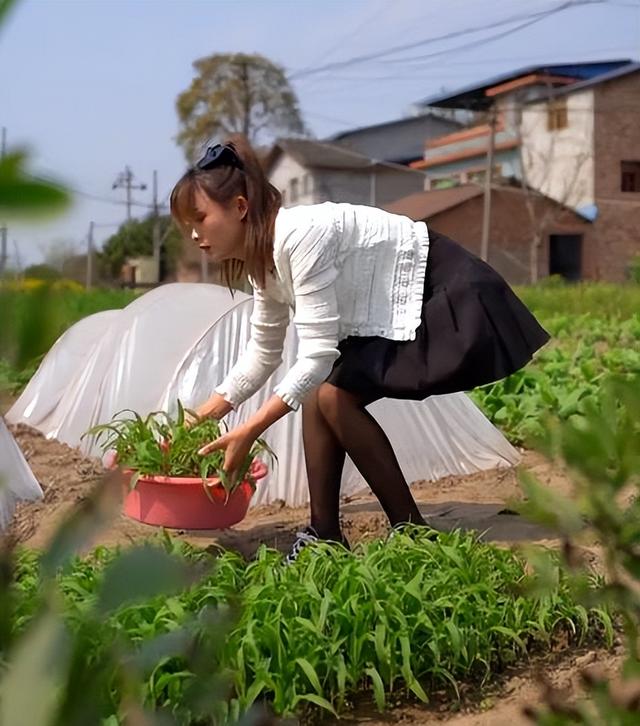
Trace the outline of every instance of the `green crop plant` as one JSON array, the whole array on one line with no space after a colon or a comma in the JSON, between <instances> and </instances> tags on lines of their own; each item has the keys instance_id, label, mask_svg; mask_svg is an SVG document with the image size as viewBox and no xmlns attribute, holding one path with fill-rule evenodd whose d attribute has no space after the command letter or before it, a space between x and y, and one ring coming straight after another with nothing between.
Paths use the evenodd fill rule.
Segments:
<instances>
[{"instance_id":1,"label":"green crop plant","mask_svg":"<svg viewBox=\"0 0 640 726\"><path fill-rule=\"evenodd\" d=\"M523 560L508 550L481 543L474 535L458 533L440 534L435 541L419 529L357 547L353 553L329 545L305 550L293 566L284 567L281 554L263 547L249 564L233 552L221 552L215 557L164 535L159 542L169 555L198 568L216 563L211 573L173 594L122 606L108 612L100 623L94 621L84 657L90 663L99 662L115 640L132 653L179 630L212 607L216 612L239 611L218 646L216 665L228 678L224 699L227 718L236 719L258 704L268 703L277 714L310 717L322 711L333 714L346 713L358 697L369 695L381 711L399 699L429 700L433 691L447 689L455 703L461 683L485 683L504 668L563 638L578 644L588 637L612 637L611 623L605 608L590 609L572 604L566 582L560 576L553 591L540 595L524 595L530 579ZM107 574L119 555L115 549L100 548L91 557L75 561L57 577L63 615L69 629L75 633L100 600ZM181 655L158 660L146 675L138 695L144 709L169 711L186 726L192 714L187 705L194 674L188 662ZM25 552L19 556L20 577L14 588L14 634L29 626L39 605L39 561L35 555ZM116 688L103 698L104 715L121 710L121 695ZM197 724L214 724L206 719Z\"/></svg>"},{"instance_id":2,"label":"green crop plant","mask_svg":"<svg viewBox=\"0 0 640 726\"><path fill-rule=\"evenodd\" d=\"M538 445L549 458L562 461L572 474L575 491L571 497L562 496L539 483L532 475L523 475L522 484L527 499L519 507L525 516L554 529L564 541L560 571L547 552L534 549L529 556L537 572L536 592L543 593L553 586L558 576L565 578L576 602L587 608L606 608L615 615L625 637L626 647L622 680L610 682L586 670L583 674L591 698L576 704L569 704L550 689L546 708L528 710L533 719L545 726L563 726L567 724L622 726L638 723L640 708L640 380L612 375L602 382L600 400L586 403L584 415L563 421L556 419L550 422ZM596 543L601 551L603 575L592 587L591 570L583 555L583 545Z\"/></svg>"},{"instance_id":3,"label":"green crop plant","mask_svg":"<svg viewBox=\"0 0 640 726\"><path fill-rule=\"evenodd\" d=\"M266 455L272 463L276 460L275 454L263 439L257 440L232 480L223 469L225 452L221 450L205 455L198 454L199 449L223 435L223 423L210 418L199 419L194 411L185 410L182 403L178 401L176 418L163 411L150 413L145 417L134 411L125 410L115 414L111 422L94 426L83 435L94 437L104 452L114 451L118 465L123 469L132 471L131 484L132 489L140 476L201 477L204 481L212 477L219 478L229 494L246 479L254 490L255 484L250 472L250 465L257 456Z\"/></svg>"}]
</instances>

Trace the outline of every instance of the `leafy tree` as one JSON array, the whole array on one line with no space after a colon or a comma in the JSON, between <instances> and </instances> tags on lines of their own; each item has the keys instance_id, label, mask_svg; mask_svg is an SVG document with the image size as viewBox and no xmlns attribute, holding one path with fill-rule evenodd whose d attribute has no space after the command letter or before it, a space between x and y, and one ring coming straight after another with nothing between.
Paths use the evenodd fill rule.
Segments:
<instances>
[{"instance_id":1,"label":"leafy tree","mask_svg":"<svg viewBox=\"0 0 640 726\"><path fill-rule=\"evenodd\" d=\"M60 271L50 265L45 263L35 264L28 267L24 270L24 277L48 281L52 281L60 279L61 277Z\"/></svg>"},{"instance_id":2,"label":"leafy tree","mask_svg":"<svg viewBox=\"0 0 640 726\"><path fill-rule=\"evenodd\" d=\"M154 216L150 216L142 220L133 220L123 223L115 234L106 241L100 254L100 260L106 271L113 278L118 278L123 265L128 257L149 256L153 255L153 230L155 222ZM182 239L170 216L159 217L161 248L160 258L161 272L161 279L175 271L176 263L182 249Z\"/></svg>"},{"instance_id":3,"label":"leafy tree","mask_svg":"<svg viewBox=\"0 0 640 726\"><path fill-rule=\"evenodd\" d=\"M290 85L282 68L259 54L239 54L216 54L197 60L193 63L196 74L189 88L178 96L176 106L182 128L177 137L177 142L184 148L187 159L194 159L200 147L210 139L234 133L243 133L253 143L259 142L261 138L283 134L303 134L305 130L296 95Z\"/></svg>"}]
</instances>

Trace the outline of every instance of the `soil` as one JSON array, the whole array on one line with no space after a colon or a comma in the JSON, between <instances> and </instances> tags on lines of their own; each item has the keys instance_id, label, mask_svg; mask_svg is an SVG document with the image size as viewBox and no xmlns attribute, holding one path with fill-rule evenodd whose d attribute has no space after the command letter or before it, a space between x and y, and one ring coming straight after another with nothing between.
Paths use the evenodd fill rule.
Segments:
<instances>
[{"instance_id":1,"label":"soil","mask_svg":"<svg viewBox=\"0 0 640 726\"><path fill-rule=\"evenodd\" d=\"M529 541L546 541L552 536L541 528L524 521L508 508L509 502L521 498L516 468L483 471L465 476L447 477L434 482L414 482L412 490L425 517L437 529L445 530L460 527L478 531L484 539L500 542ZM54 440L48 440L29 426L19 425L10 428L44 491L43 501L20 504L9 531L11 540L36 548L43 547L68 513L98 485L104 473L100 460L84 457L76 450ZM298 529L307 523L308 509L286 507L282 501L270 505L253 508L243 522L227 530L174 531L175 535L199 546L218 545L237 550L250 558L261 543L286 551ZM375 498L368 491L343 499L342 509L343 527L348 540L353 544L361 540L385 536L388 531L386 520ZM124 544L154 534L157 528L139 523L119 515L108 529L96 535L94 544ZM535 474L541 482L565 493L571 490L571 481L563 469L551 464L534 452L523 451L522 467Z\"/></svg>"},{"instance_id":2,"label":"soil","mask_svg":"<svg viewBox=\"0 0 640 726\"><path fill-rule=\"evenodd\" d=\"M379 726L396 723L427 724L445 723L449 726L515 726L530 723L523 714L523 705L539 703L541 697L540 672L555 687L566 691L566 697L572 699L580 693L580 670L595 663L605 674L613 674L620 666L622 655L619 647L616 653L600 649L568 650L540 655L518 670L512 670L482 692L463 693L460 704L444 694L437 694L430 705L401 705L382 716L369 703L358 704L355 716L340 720L344 724ZM551 547L559 544L548 531L525 522L510 509L510 503L522 498L516 468L480 472L469 476L449 477L433 482L414 482L412 490L424 515L436 529L445 530L460 527L477 531L482 538L507 546L534 541ZM19 505L8 533L10 541L36 548L44 547L55 530L78 504L101 482L104 472L99 460L85 458L77 451L54 440L47 440L38 432L24 425L10 427L44 492L44 500ZM307 508L287 508L282 502L252 509L244 520L232 529L217 531L173 531L173 535L201 547L220 545L251 557L262 542L285 552L295 537L296 530L307 523ZM344 532L351 543L387 535L388 526L376 500L367 492L343 499L342 512ZM157 529L118 515L108 527L95 535L92 545L125 545L156 533ZM572 486L567 471L532 451L523 451L521 468L533 473L543 483L560 492L571 494ZM597 548L588 546L585 550L591 560L597 559Z\"/></svg>"}]
</instances>

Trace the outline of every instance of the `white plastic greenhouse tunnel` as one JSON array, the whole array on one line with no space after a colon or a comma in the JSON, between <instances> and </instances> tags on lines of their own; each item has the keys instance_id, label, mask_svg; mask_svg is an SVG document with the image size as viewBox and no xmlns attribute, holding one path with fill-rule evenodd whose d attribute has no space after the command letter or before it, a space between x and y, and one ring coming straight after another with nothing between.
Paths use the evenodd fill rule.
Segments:
<instances>
[{"instance_id":1,"label":"white plastic greenhouse tunnel","mask_svg":"<svg viewBox=\"0 0 640 726\"><path fill-rule=\"evenodd\" d=\"M222 286L194 283L171 283L149 291L124 308L91 315L74 325L58 339L25 389L6 416L10 424L24 423L91 456L101 455L95 439L81 436L94 425L109 422L115 413L129 408L143 415L160 409L175 413L178 399L187 407L195 407L209 397L246 346L250 335L251 297L238 291L233 298ZM463 392L430 398L422 402L383 399L368 407L389 436L407 480L435 480L447 475L459 475L517 463L520 455ZM257 488L251 506L282 500L289 506L304 505L308 499L299 411L282 418L267 431L264 437L278 457L277 466ZM229 426L248 417L272 395L273 388L296 359L297 342L293 325L289 327L281 366L258 393L226 418ZM342 494L348 495L367 486L349 460L342 481Z\"/></svg>"},{"instance_id":2,"label":"white plastic greenhouse tunnel","mask_svg":"<svg viewBox=\"0 0 640 726\"><path fill-rule=\"evenodd\" d=\"M17 502L23 500L35 500L43 498L43 492L16 442L0 415L0 533L7 527L13 515Z\"/></svg>"}]
</instances>

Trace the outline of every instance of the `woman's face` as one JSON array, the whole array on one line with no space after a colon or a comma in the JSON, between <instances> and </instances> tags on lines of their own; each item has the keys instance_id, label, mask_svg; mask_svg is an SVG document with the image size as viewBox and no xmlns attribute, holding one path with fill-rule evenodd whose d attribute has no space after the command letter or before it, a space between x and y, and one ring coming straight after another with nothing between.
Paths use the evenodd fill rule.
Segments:
<instances>
[{"instance_id":1,"label":"woman's face","mask_svg":"<svg viewBox=\"0 0 640 726\"><path fill-rule=\"evenodd\" d=\"M195 201L196 213L193 222L193 232L192 237L214 262L219 262L229 259L244 259L245 227L245 220L248 208L246 199L241 196L236 197L228 206L224 206L212 200L199 189L195 189Z\"/></svg>"}]
</instances>

